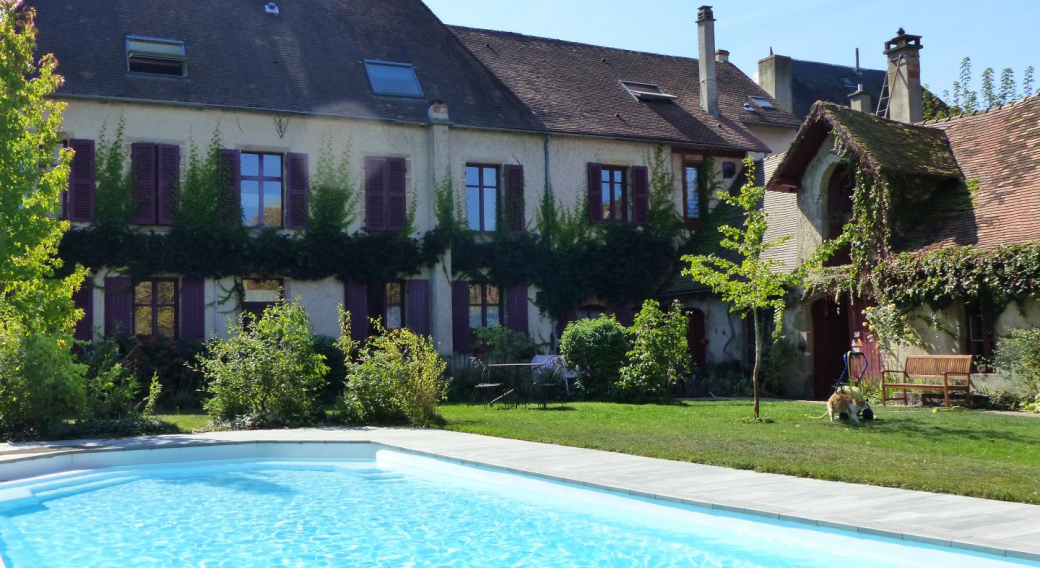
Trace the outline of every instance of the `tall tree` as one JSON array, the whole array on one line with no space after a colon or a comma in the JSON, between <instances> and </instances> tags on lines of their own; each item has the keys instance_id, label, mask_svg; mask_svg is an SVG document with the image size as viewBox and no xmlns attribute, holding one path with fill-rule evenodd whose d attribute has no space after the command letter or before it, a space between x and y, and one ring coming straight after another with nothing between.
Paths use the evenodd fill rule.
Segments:
<instances>
[{"instance_id":1,"label":"tall tree","mask_svg":"<svg viewBox=\"0 0 1040 568\"><path fill-rule=\"evenodd\" d=\"M1023 77L1023 96L1028 97L1033 95L1033 85L1034 77L1033 79L1034 70L1034 66L1029 66L1024 70Z\"/></svg>"},{"instance_id":2,"label":"tall tree","mask_svg":"<svg viewBox=\"0 0 1040 568\"><path fill-rule=\"evenodd\" d=\"M994 82L994 72L993 68L986 68L983 72L981 78L981 93L983 105L983 109L987 109L993 107L997 102L997 97Z\"/></svg>"},{"instance_id":3,"label":"tall tree","mask_svg":"<svg viewBox=\"0 0 1040 568\"><path fill-rule=\"evenodd\" d=\"M1010 68L1004 68L1001 74L1000 87L998 95L999 102L1002 106L1018 99L1017 91L1017 87L1014 76L1014 71Z\"/></svg>"},{"instance_id":4,"label":"tall tree","mask_svg":"<svg viewBox=\"0 0 1040 568\"><path fill-rule=\"evenodd\" d=\"M978 110L978 96L976 92L971 89L972 71L972 66L970 57L964 57L961 63L960 70L959 81L963 103L962 107L963 111L969 113Z\"/></svg>"},{"instance_id":5,"label":"tall tree","mask_svg":"<svg viewBox=\"0 0 1040 568\"><path fill-rule=\"evenodd\" d=\"M763 312L772 312L774 323L773 340L779 339L782 328L786 294L801 282L806 269L819 266L832 248L822 247L810 261L792 273L784 273L781 262L767 257L766 253L790 239L790 234L773 241L766 241L767 215L762 205L765 194L765 187L755 186L755 163L750 157L744 160L747 181L736 196L724 191L718 191L718 199L741 210L744 218L742 227L723 225L718 228L722 236L720 244L723 248L733 251L741 258L738 262L713 254L684 256L682 261L689 264L682 272L708 286L731 306L731 311L752 319L755 333L755 358L752 372L753 394L753 415L756 420L760 418L760 388L759 375L763 352Z\"/></svg>"},{"instance_id":6,"label":"tall tree","mask_svg":"<svg viewBox=\"0 0 1040 568\"><path fill-rule=\"evenodd\" d=\"M38 62L34 58L36 31L33 20L35 11L12 0L1 0L0 5L0 83L4 96L0 98L0 306L8 314L48 334L69 334L78 318L71 296L82 283L84 272L81 268L62 278L56 276L63 263L57 256L58 245L69 225L55 214L61 209L62 193L67 187L72 150L59 150L61 122L65 104L49 97L60 86L62 79L55 71L57 62L52 55L43 55Z\"/></svg>"}]
</instances>

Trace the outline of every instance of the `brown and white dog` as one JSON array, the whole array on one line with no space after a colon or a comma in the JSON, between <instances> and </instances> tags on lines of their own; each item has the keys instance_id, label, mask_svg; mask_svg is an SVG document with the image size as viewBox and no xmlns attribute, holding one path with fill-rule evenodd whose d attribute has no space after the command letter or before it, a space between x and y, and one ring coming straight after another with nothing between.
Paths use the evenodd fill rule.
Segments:
<instances>
[{"instance_id":1,"label":"brown and white dog","mask_svg":"<svg viewBox=\"0 0 1040 568\"><path fill-rule=\"evenodd\" d=\"M827 412L816 418L822 418L825 416L829 416L832 422L843 413L847 414L851 422L859 423L859 411L867 406L865 400L857 400L848 394L841 392L836 392L827 400Z\"/></svg>"}]
</instances>

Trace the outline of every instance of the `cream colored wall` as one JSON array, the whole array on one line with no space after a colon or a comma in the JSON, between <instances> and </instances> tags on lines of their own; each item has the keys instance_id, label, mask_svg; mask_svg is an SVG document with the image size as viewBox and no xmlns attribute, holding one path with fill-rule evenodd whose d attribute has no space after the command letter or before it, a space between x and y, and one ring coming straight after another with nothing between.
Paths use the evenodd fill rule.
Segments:
<instances>
[{"instance_id":1,"label":"cream colored wall","mask_svg":"<svg viewBox=\"0 0 1040 568\"><path fill-rule=\"evenodd\" d=\"M778 153L787 151L794 139L797 132L796 128L768 125L753 123L745 123L744 125L760 140L770 149L771 153Z\"/></svg>"},{"instance_id":2,"label":"cream colored wall","mask_svg":"<svg viewBox=\"0 0 1040 568\"><path fill-rule=\"evenodd\" d=\"M713 295L706 294L686 299L681 303L684 309L700 309L705 315L705 332L707 340L706 351L706 360L709 366L721 363L745 360L745 355L747 351L747 343L745 329L745 322L740 316L729 311L729 305L721 301Z\"/></svg>"}]
</instances>

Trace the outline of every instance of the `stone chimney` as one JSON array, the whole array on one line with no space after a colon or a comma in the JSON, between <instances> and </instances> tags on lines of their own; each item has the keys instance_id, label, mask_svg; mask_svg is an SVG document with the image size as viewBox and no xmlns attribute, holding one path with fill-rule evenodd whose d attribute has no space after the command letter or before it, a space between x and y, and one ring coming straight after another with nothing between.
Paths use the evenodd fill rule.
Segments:
<instances>
[{"instance_id":1,"label":"stone chimney","mask_svg":"<svg viewBox=\"0 0 1040 568\"><path fill-rule=\"evenodd\" d=\"M715 48L714 19L711 6L701 6L698 11L697 21L699 41L699 75L701 107L712 116L719 116Z\"/></svg>"},{"instance_id":2,"label":"stone chimney","mask_svg":"<svg viewBox=\"0 0 1040 568\"><path fill-rule=\"evenodd\" d=\"M793 110L792 71L792 59L787 56L773 54L771 49L770 55L766 58L759 61L758 75L757 79L760 86L768 93L783 107L788 110Z\"/></svg>"},{"instance_id":3,"label":"stone chimney","mask_svg":"<svg viewBox=\"0 0 1040 568\"><path fill-rule=\"evenodd\" d=\"M874 114L875 112L871 95L863 89L863 85L859 84L856 91L849 95L850 101L850 107L854 110L870 114Z\"/></svg>"},{"instance_id":4,"label":"stone chimney","mask_svg":"<svg viewBox=\"0 0 1040 568\"><path fill-rule=\"evenodd\" d=\"M920 36L906 34L900 27L895 38L886 42L884 53L888 57L887 80L889 85L888 118L905 123L913 123L921 121L923 117L923 92L922 88L919 52L922 48Z\"/></svg>"}]
</instances>

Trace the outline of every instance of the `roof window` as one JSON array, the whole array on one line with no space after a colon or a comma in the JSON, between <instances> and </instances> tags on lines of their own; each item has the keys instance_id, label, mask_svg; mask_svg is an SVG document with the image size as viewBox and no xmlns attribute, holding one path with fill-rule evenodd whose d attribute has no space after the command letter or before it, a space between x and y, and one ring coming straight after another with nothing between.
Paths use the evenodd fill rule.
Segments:
<instances>
[{"instance_id":1,"label":"roof window","mask_svg":"<svg viewBox=\"0 0 1040 568\"><path fill-rule=\"evenodd\" d=\"M852 80L847 77L841 77L841 78L843 85L847 88L856 88L856 84L851 81Z\"/></svg>"},{"instance_id":2,"label":"roof window","mask_svg":"<svg viewBox=\"0 0 1040 568\"><path fill-rule=\"evenodd\" d=\"M414 66L407 63L401 63L370 60L364 62L371 87L374 93L382 95L389 95L422 98L423 94Z\"/></svg>"},{"instance_id":3,"label":"roof window","mask_svg":"<svg viewBox=\"0 0 1040 568\"><path fill-rule=\"evenodd\" d=\"M182 77L186 75L186 53L183 41L132 36L126 36L126 51L128 68L129 72Z\"/></svg>"},{"instance_id":4,"label":"roof window","mask_svg":"<svg viewBox=\"0 0 1040 568\"><path fill-rule=\"evenodd\" d=\"M634 98L639 101L668 101L678 99L675 95L665 93L660 86L650 83L622 80L620 82L623 88Z\"/></svg>"},{"instance_id":5,"label":"roof window","mask_svg":"<svg viewBox=\"0 0 1040 568\"><path fill-rule=\"evenodd\" d=\"M749 98L755 105L762 109L775 109L775 107L769 100L764 97L760 96L750 95Z\"/></svg>"}]
</instances>

